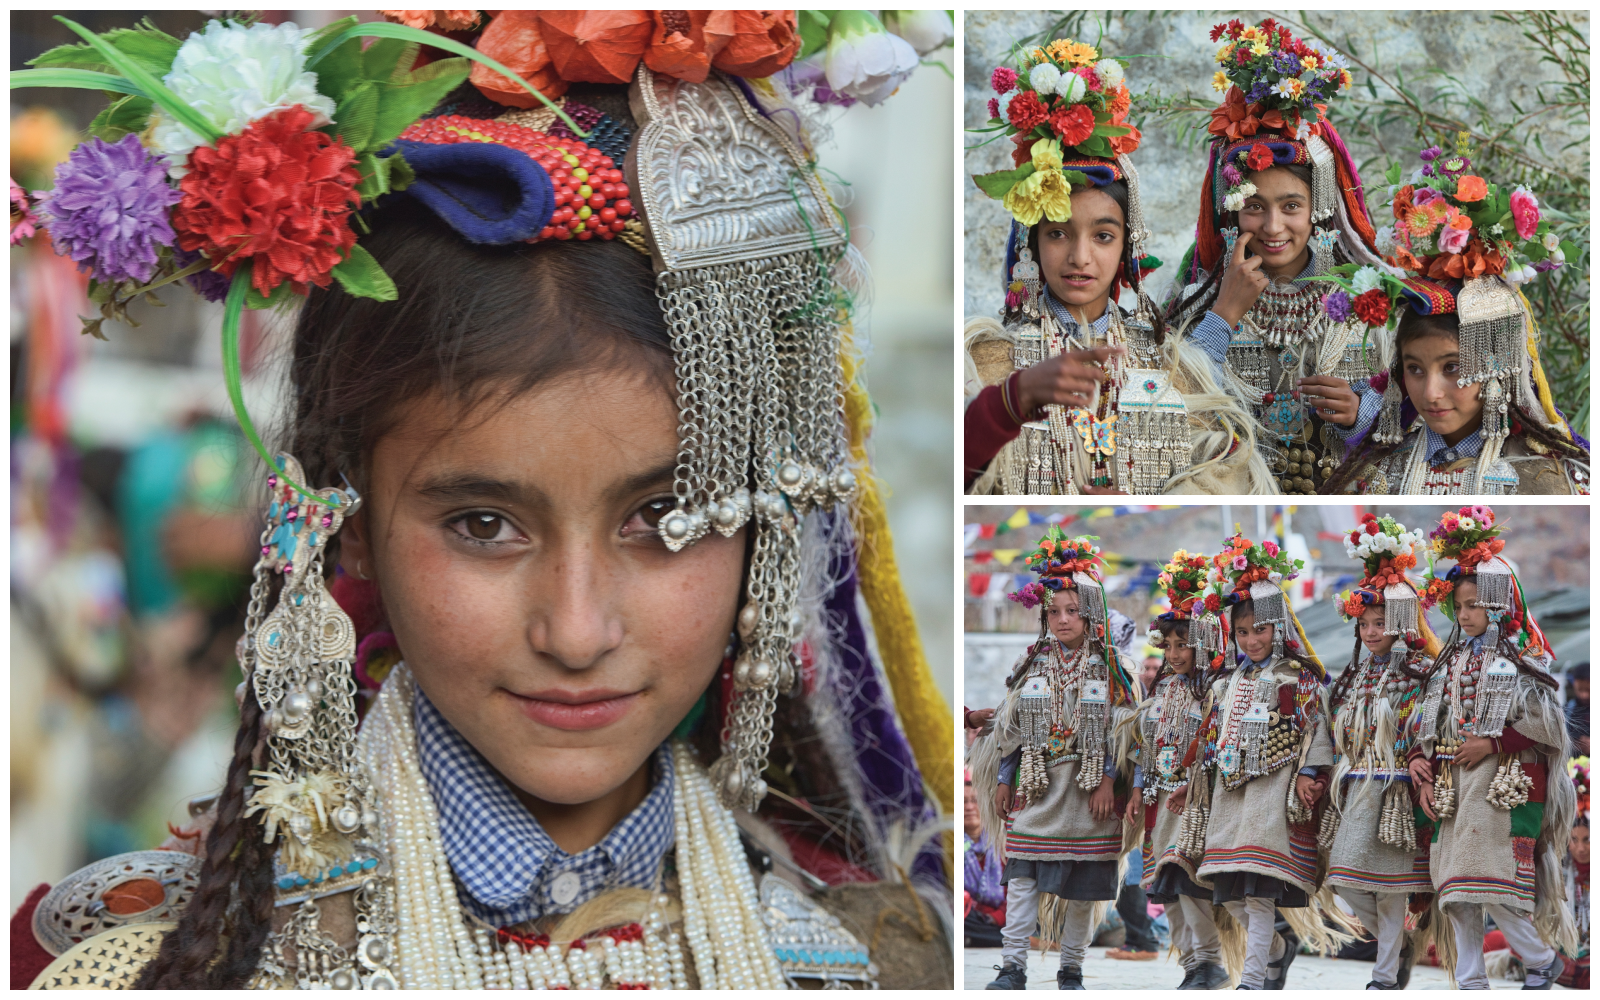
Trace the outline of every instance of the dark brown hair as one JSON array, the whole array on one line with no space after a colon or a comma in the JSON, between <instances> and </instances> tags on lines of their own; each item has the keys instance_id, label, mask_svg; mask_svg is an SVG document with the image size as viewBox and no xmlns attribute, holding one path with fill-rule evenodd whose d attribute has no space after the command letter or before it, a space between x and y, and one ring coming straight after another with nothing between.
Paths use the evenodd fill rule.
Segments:
<instances>
[{"instance_id":1,"label":"dark brown hair","mask_svg":"<svg viewBox=\"0 0 1600 1000\"><path fill-rule=\"evenodd\" d=\"M671 341L656 297L650 260L620 242L547 242L500 247L470 244L414 202L401 202L402 209L375 213L372 233L361 241L397 284L399 300L387 303L348 295L337 284L312 291L297 320L291 374L295 405L290 450L303 464L309 487L349 483L364 490L370 449L400 419L404 403L437 393L467 409L493 399L512 399L543 383L617 365L643 372L671 392ZM252 785L248 771L265 738L260 707L247 684L234 750L194 896L158 953L142 972L135 988L242 988L255 971L273 916L272 847L264 843L260 820L242 816ZM328 544L327 569L337 564L336 538ZM236 891L240 909L227 927L228 906ZM227 952L217 960L223 931L229 938Z\"/></svg>"},{"instance_id":2,"label":"dark brown hair","mask_svg":"<svg viewBox=\"0 0 1600 1000\"><path fill-rule=\"evenodd\" d=\"M1287 622L1274 623L1275 628L1284 632L1285 649L1283 657L1293 661L1301 666L1317 670L1316 666L1303 651L1295 651L1287 648L1287 642L1292 639L1298 642L1299 638ZM1233 605L1230 615L1230 626L1237 622L1239 615L1248 615L1254 621L1255 612L1253 598L1246 596ZM1237 649L1238 644L1235 636L1234 644ZM1230 627L1230 636L1234 632ZM1287 596L1285 602L1287 607Z\"/></svg>"},{"instance_id":3,"label":"dark brown hair","mask_svg":"<svg viewBox=\"0 0 1600 1000\"><path fill-rule=\"evenodd\" d=\"M1155 628L1166 638L1170 639L1176 636L1180 642L1187 642L1190 624L1187 619L1164 619L1155 622ZM1192 692L1198 696L1204 692L1203 678L1209 671L1208 665L1202 659L1202 651L1196 648L1194 662L1186 679ZM1168 663L1165 650L1163 650L1162 662L1150 691L1146 694L1152 694L1163 678L1176 673Z\"/></svg>"},{"instance_id":4,"label":"dark brown hair","mask_svg":"<svg viewBox=\"0 0 1600 1000\"><path fill-rule=\"evenodd\" d=\"M1387 375L1405 394L1403 351L1408 344L1428 336L1444 336L1460 342L1459 316L1455 313L1424 315L1407 306L1402 311L1397 325L1394 356ZM1323 494L1343 493L1355 482L1357 475L1387 458L1405 443L1380 444L1375 441L1375 424L1356 448L1321 486L1319 492ZM1522 437L1542 445L1556 456L1587 459L1588 451L1545 426L1542 419L1531 417L1521 405L1512 408L1511 415L1514 422L1510 437Z\"/></svg>"}]
</instances>

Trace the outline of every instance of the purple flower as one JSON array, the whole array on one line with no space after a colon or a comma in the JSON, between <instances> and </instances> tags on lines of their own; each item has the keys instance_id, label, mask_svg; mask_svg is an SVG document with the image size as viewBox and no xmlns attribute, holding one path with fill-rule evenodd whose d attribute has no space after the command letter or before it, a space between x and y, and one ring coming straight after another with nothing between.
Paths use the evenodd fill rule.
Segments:
<instances>
[{"instance_id":1,"label":"purple flower","mask_svg":"<svg viewBox=\"0 0 1600 1000\"><path fill-rule=\"evenodd\" d=\"M1531 265L1536 272L1546 272L1560 268L1563 265L1549 260L1535 262Z\"/></svg>"},{"instance_id":2,"label":"purple flower","mask_svg":"<svg viewBox=\"0 0 1600 1000\"><path fill-rule=\"evenodd\" d=\"M54 190L40 194L40 215L48 222L55 251L79 263L79 268L101 282L148 281L158 265L158 247L169 246L175 241L167 209L182 199L182 193L168 184L166 163L147 152L132 133L113 144L94 137L79 145L56 170Z\"/></svg>"},{"instance_id":3,"label":"purple flower","mask_svg":"<svg viewBox=\"0 0 1600 1000\"><path fill-rule=\"evenodd\" d=\"M1258 103L1264 100L1271 92L1271 87L1266 81L1258 81L1251 89L1247 96L1247 103Z\"/></svg>"},{"instance_id":4,"label":"purple flower","mask_svg":"<svg viewBox=\"0 0 1600 1000\"><path fill-rule=\"evenodd\" d=\"M26 192L19 186L15 180L10 179L11 218L10 243L14 245L34 235L38 220L34 214Z\"/></svg>"},{"instance_id":5,"label":"purple flower","mask_svg":"<svg viewBox=\"0 0 1600 1000\"><path fill-rule=\"evenodd\" d=\"M231 283L230 278L214 270L206 269L190 275L184 280L195 292L211 302L219 302L225 299ZM201 255L198 250L192 251L174 248L174 262L178 270L188 267L200 259Z\"/></svg>"},{"instance_id":6,"label":"purple flower","mask_svg":"<svg viewBox=\"0 0 1600 1000\"><path fill-rule=\"evenodd\" d=\"M1434 146L1430 146L1420 152L1419 156L1425 162L1431 162L1441 155L1443 151L1440 147Z\"/></svg>"},{"instance_id":7,"label":"purple flower","mask_svg":"<svg viewBox=\"0 0 1600 1000\"><path fill-rule=\"evenodd\" d=\"M1351 317L1353 313L1351 296L1343 290L1336 290L1323 297L1323 306L1325 314L1334 321L1340 323L1347 322Z\"/></svg>"},{"instance_id":8,"label":"purple flower","mask_svg":"<svg viewBox=\"0 0 1600 1000\"><path fill-rule=\"evenodd\" d=\"M1223 168L1223 178L1226 184L1230 187L1236 187L1242 182L1242 176L1239 170L1231 163L1226 163Z\"/></svg>"}]
</instances>

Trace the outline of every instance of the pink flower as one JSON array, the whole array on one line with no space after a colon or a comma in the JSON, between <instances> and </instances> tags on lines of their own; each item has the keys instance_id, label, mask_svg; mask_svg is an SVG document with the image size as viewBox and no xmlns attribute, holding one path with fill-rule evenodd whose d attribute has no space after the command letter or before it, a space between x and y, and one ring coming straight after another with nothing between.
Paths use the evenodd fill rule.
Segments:
<instances>
[{"instance_id":1,"label":"pink flower","mask_svg":"<svg viewBox=\"0 0 1600 1000\"><path fill-rule=\"evenodd\" d=\"M1413 195L1413 204L1418 207L1424 207L1431 204L1445 200L1443 196L1438 192L1432 189L1426 188L1416 189Z\"/></svg>"},{"instance_id":2,"label":"pink flower","mask_svg":"<svg viewBox=\"0 0 1600 1000\"><path fill-rule=\"evenodd\" d=\"M1072 69L1071 72L1081 77L1090 91L1099 92L1103 90L1103 85L1097 74L1090 67L1080 66Z\"/></svg>"},{"instance_id":3,"label":"pink flower","mask_svg":"<svg viewBox=\"0 0 1600 1000\"><path fill-rule=\"evenodd\" d=\"M987 109L991 120L999 118L999 105L998 98L990 98L987 105Z\"/></svg>"},{"instance_id":4,"label":"pink flower","mask_svg":"<svg viewBox=\"0 0 1600 1000\"><path fill-rule=\"evenodd\" d=\"M1438 236L1438 247L1443 252L1453 254L1459 254L1464 250L1471 238L1471 230L1457 228L1453 225L1443 227Z\"/></svg>"},{"instance_id":5,"label":"pink flower","mask_svg":"<svg viewBox=\"0 0 1600 1000\"><path fill-rule=\"evenodd\" d=\"M1243 555L1238 555L1233 561L1232 565L1235 570L1245 570L1248 566L1248 559Z\"/></svg>"},{"instance_id":6,"label":"pink flower","mask_svg":"<svg viewBox=\"0 0 1600 1000\"><path fill-rule=\"evenodd\" d=\"M34 235L37 221L26 193L12 178L10 184L11 216L11 228L10 243L14 245Z\"/></svg>"},{"instance_id":7,"label":"pink flower","mask_svg":"<svg viewBox=\"0 0 1600 1000\"><path fill-rule=\"evenodd\" d=\"M1525 240L1534 238L1541 216L1537 200L1534 195L1524 187L1519 187L1510 195L1510 205L1519 237Z\"/></svg>"},{"instance_id":8,"label":"pink flower","mask_svg":"<svg viewBox=\"0 0 1600 1000\"><path fill-rule=\"evenodd\" d=\"M1274 541L1268 540L1264 542L1264 549L1269 557L1276 557L1280 551L1278 546Z\"/></svg>"},{"instance_id":9,"label":"pink flower","mask_svg":"<svg viewBox=\"0 0 1600 1000\"><path fill-rule=\"evenodd\" d=\"M1008 67L998 67L992 72L991 85L996 93L1002 95L1010 91L1016 84L1017 76L1016 71Z\"/></svg>"}]
</instances>

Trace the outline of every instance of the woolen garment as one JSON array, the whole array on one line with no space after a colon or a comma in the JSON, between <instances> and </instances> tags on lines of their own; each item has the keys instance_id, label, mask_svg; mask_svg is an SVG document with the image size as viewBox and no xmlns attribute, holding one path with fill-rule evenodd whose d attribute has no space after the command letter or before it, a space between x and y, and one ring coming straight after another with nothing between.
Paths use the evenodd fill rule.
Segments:
<instances>
[{"instance_id":1,"label":"woolen garment","mask_svg":"<svg viewBox=\"0 0 1600 1000\"><path fill-rule=\"evenodd\" d=\"M1191 885L1196 876L1195 862L1178 852L1177 845L1183 822L1182 813L1174 813L1166 807L1173 792L1161 791L1154 802L1146 806L1146 810L1155 810L1155 823L1146 834L1144 845L1144 872L1143 885L1154 894L1169 869L1175 870ZM1208 899L1211 893L1208 887L1204 893Z\"/></svg>"},{"instance_id":2,"label":"woolen garment","mask_svg":"<svg viewBox=\"0 0 1600 1000\"><path fill-rule=\"evenodd\" d=\"M1253 874L1287 883L1304 894L1315 893L1318 887L1318 853L1315 823L1292 827L1287 816L1287 803L1298 773L1293 758L1269 773L1254 778L1230 791L1211 768L1213 786L1204 855L1195 873L1201 879L1211 879L1220 900L1227 898L1237 880L1218 880L1224 874ZM1333 765L1332 746L1325 726L1312 722L1309 735L1302 731L1302 748L1306 750L1302 766L1319 770ZM1275 711L1300 680L1300 668L1293 661L1275 658L1270 668L1274 671ZM1238 683L1253 683L1262 668L1247 664ZM1213 697L1226 697L1228 678L1220 678L1213 687ZM1260 895L1276 898L1264 890ZM1282 905L1307 905L1287 902ZM1242 890L1243 895L1257 894Z\"/></svg>"},{"instance_id":3,"label":"woolen garment","mask_svg":"<svg viewBox=\"0 0 1600 1000\"><path fill-rule=\"evenodd\" d=\"M1554 693L1525 673L1519 673L1505 731L1520 733L1537 744L1515 754L1520 765L1536 781L1527 803L1507 811L1490 804L1487 797L1497 769L1498 756L1491 754L1470 768L1449 764L1456 789L1456 812L1439 823L1431 853L1430 875L1442 903L1498 904L1518 913L1531 914L1535 907L1535 848L1543 820L1545 780L1552 748L1561 746L1565 721ZM1429 687L1446 683L1448 670L1438 670ZM1435 760L1436 773L1442 762Z\"/></svg>"},{"instance_id":4,"label":"woolen garment","mask_svg":"<svg viewBox=\"0 0 1600 1000\"><path fill-rule=\"evenodd\" d=\"M1425 831L1419 831L1417 849L1409 852L1379 840L1379 825L1387 781L1347 778L1344 783L1345 798L1340 823L1328 855L1326 881L1330 884L1380 893L1432 892L1433 887L1429 867L1429 846ZM1412 812L1408 793L1406 811L1410 823Z\"/></svg>"},{"instance_id":5,"label":"woolen garment","mask_svg":"<svg viewBox=\"0 0 1600 1000\"><path fill-rule=\"evenodd\" d=\"M1015 878L1032 879L1039 892L1046 892L1064 899L1093 901L1112 900L1118 896L1117 861L1087 861L1007 859L1002 879L1007 882Z\"/></svg>"}]
</instances>

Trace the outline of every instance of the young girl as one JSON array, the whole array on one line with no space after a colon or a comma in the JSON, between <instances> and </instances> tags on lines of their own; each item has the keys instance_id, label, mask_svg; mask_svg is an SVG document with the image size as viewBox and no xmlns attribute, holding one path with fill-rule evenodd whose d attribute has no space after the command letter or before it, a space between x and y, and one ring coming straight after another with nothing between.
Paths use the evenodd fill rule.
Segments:
<instances>
[{"instance_id":1,"label":"young girl","mask_svg":"<svg viewBox=\"0 0 1600 1000\"><path fill-rule=\"evenodd\" d=\"M462 87L432 117L406 122L466 79L466 60L435 60L409 78L419 48L445 38L404 29L364 50L353 18L310 38L293 26L215 22L177 48L153 142L180 128L223 130L194 107L264 107L283 94L207 92L203 71L224 53L241 63L224 88L290 76L294 107L172 156L186 169L174 222L183 248L232 273L226 332L250 295L270 302L313 285L294 337L292 456L276 458L242 659L241 722L226 786L202 822L204 863L169 851L102 861L59 884L30 915L41 945L59 955L39 985L85 985L80 969L95 962L95 984L149 988L779 988L804 982L868 984L879 975L862 941L821 903L814 872L930 884L937 850L888 850L888 828L933 828L915 763L885 701L856 609L857 560L848 507L857 480L843 401L863 402L842 376L833 276L845 236L784 122L800 121L779 91L724 74L774 74L795 52L770 46L793 22L735 21L723 71L691 82L625 63L631 85L588 88L586 104L506 113ZM386 197L330 258L330 273L278 273L315 264L272 238L318 234L291 226L414 174L407 197ZM710 241L678 156L692 145L700 178L734 178L715 204L717 231L763 235ZM948 984L948 953L931 934L905 957ZM239 196L214 189L271 168L249 188L250 220L224 218ZM810 836L820 826L854 831L856 855L843 858ZM285 227L239 242L240 226L292 203ZM130 134L127 153L154 187L167 173ZM885 886L885 902L916 922L925 904ZM556 30L563 12L516 12L533 18L516 31ZM910 675L904 705L927 699L926 678ZM355 105L383 109L361 121L328 118ZM874 585L897 588L891 567L875 566Z\"/></svg>"},{"instance_id":2,"label":"young girl","mask_svg":"<svg viewBox=\"0 0 1600 1000\"><path fill-rule=\"evenodd\" d=\"M1436 147L1426 151L1419 184L1401 186L1391 200L1396 225L1384 228L1381 243L1405 278L1362 267L1325 299L1324 311L1344 317L1361 312L1379 342L1389 339L1388 324L1397 323L1390 369L1374 380L1384 391L1368 394L1350 440L1356 446L1322 492L1410 495L1588 494L1589 447L1554 406L1537 352L1537 325L1519 284L1536 277L1530 256L1546 269L1560 266L1564 245L1540 217L1536 199L1522 187L1509 194L1465 170L1470 162L1462 151L1446 155Z\"/></svg>"},{"instance_id":3,"label":"young girl","mask_svg":"<svg viewBox=\"0 0 1600 1000\"><path fill-rule=\"evenodd\" d=\"M1326 788L1333 755L1319 712L1325 673L1306 643L1282 587L1301 567L1269 540L1257 545L1237 534L1214 560L1218 583L1225 585L1238 667L1224 670L1210 685L1202 727L1184 760L1199 765L1189 785L1179 851L1197 860L1196 878L1213 884L1212 898L1245 929L1246 947L1239 989L1283 989L1295 951L1275 929L1274 909L1282 909L1302 939L1325 951L1331 942L1315 897L1319 882L1314 809Z\"/></svg>"},{"instance_id":4,"label":"young girl","mask_svg":"<svg viewBox=\"0 0 1600 1000\"><path fill-rule=\"evenodd\" d=\"M1000 974L988 989L1023 989L1026 985L1026 953L1037 922L1041 937L1060 942L1059 988L1082 989L1082 962L1107 901L1114 900L1122 883L1121 860L1133 846L1116 800L1131 788L1132 742L1128 727L1140 697L1137 685L1106 636L1107 612L1100 580L1101 562L1091 537L1068 538L1054 525L1027 561L1039 578L1013 597L1028 607L1041 606L1041 638L1015 666L992 733L979 738L968 752L976 788L993 787L992 801L980 798L985 828L1005 858L1006 912ZM1060 900L1041 904L1044 895Z\"/></svg>"},{"instance_id":5,"label":"young girl","mask_svg":"<svg viewBox=\"0 0 1600 1000\"><path fill-rule=\"evenodd\" d=\"M1429 867L1439 906L1454 935L1439 935L1440 958L1460 989L1489 989L1483 958L1484 915L1487 910L1528 971L1525 988L1547 988L1563 968L1557 949L1578 954L1572 912L1562 892L1560 866L1574 816L1575 790L1567 769L1568 740L1547 640L1524 603L1518 579L1500 554L1504 546L1493 509L1473 505L1447 514L1431 534L1439 554L1458 563L1442 578L1429 578L1427 596L1441 602L1456 625L1430 676L1414 724L1409 766L1427 816L1437 822Z\"/></svg>"},{"instance_id":6,"label":"young girl","mask_svg":"<svg viewBox=\"0 0 1600 1000\"><path fill-rule=\"evenodd\" d=\"M1137 176L1129 156L1139 144L1139 131L1123 121L1129 98L1122 64L1081 43L1061 39L1028 55L1021 74L1003 66L994 73L993 123L1011 134L1017 170L974 178L1013 215L1005 261L1006 303L1002 320L972 319L966 328L969 400L965 418L966 476L969 492L1019 494L1210 492L1256 492L1266 487L1265 467L1251 461L1248 417L1215 384L1204 356L1166 337L1161 319L1143 289L1143 274L1160 263L1144 254L1145 233ZM1122 288L1131 289L1137 306L1130 313L1116 302Z\"/></svg>"},{"instance_id":7,"label":"young girl","mask_svg":"<svg viewBox=\"0 0 1600 1000\"><path fill-rule=\"evenodd\" d=\"M1361 353L1362 324L1330 319L1320 309L1333 266L1353 261L1384 267L1374 252L1374 233L1357 169L1326 113L1326 105L1351 83L1345 57L1316 41L1304 42L1270 19L1249 28L1237 20L1212 28L1212 41L1222 40L1214 88L1225 93L1224 103L1212 112L1210 162L1201 189L1196 240L1179 267L1181 291L1168 303L1168 325L1208 355L1219 380L1254 415L1258 445L1284 493L1313 493L1340 462L1348 429L1355 424L1370 371Z\"/></svg>"},{"instance_id":8,"label":"young girl","mask_svg":"<svg viewBox=\"0 0 1600 1000\"><path fill-rule=\"evenodd\" d=\"M1427 868L1429 827L1417 830L1406 762L1408 725L1426 675L1439 648L1404 571L1416 565L1415 551L1422 543L1422 531L1409 532L1395 520L1367 513L1345 541L1346 553L1364 562L1363 578L1339 600L1342 615L1355 623L1356 643L1348 666L1328 691L1323 717L1331 726L1335 755L1330 811L1319 839L1326 853L1326 881L1351 907L1377 945L1377 957L1368 989L1403 989L1416 951L1405 926L1409 894L1433 891Z\"/></svg>"},{"instance_id":9,"label":"young girl","mask_svg":"<svg viewBox=\"0 0 1600 1000\"><path fill-rule=\"evenodd\" d=\"M1225 969L1222 940L1214 913L1211 886L1196 883L1195 862L1178 849L1185 798L1191 769L1182 762L1202 723L1205 666L1222 645L1218 595L1210 595L1214 609L1206 605L1207 557L1178 551L1164 567L1157 585L1166 587L1172 607L1150 624L1150 642L1163 650L1163 662L1155 682L1137 717L1138 757L1134 785L1143 792L1129 798L1129 821L1144 821L1144 885L1151 901L1164 905L1185 976L1177 989L1221 989L1237 983L1237 970Z\"/></svg>"}]
</instances>

